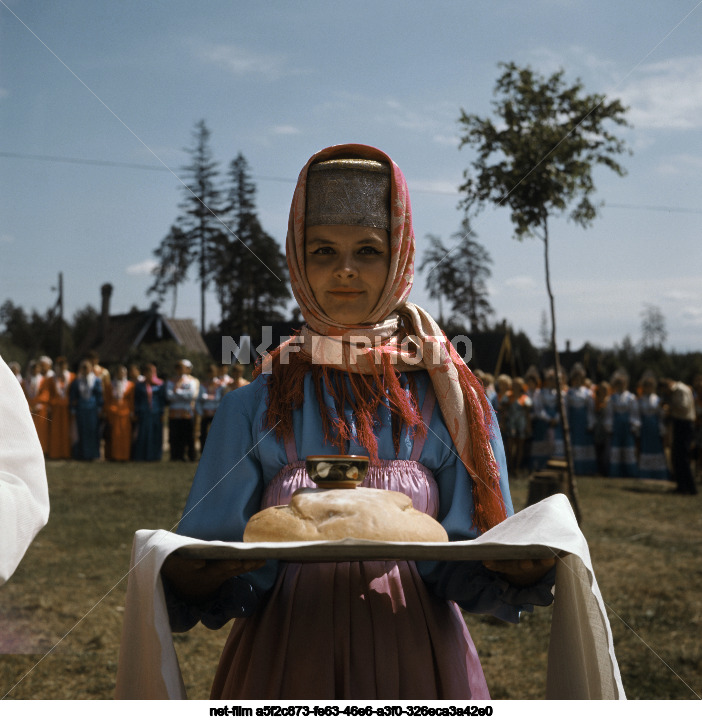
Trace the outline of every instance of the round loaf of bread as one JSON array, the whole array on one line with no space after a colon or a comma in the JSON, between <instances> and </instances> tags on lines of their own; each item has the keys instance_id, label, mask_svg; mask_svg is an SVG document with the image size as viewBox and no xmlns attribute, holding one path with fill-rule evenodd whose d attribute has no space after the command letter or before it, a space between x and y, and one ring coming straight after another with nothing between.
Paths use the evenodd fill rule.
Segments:
<instances>
[{"instance_id":1,"label":"round loaf of bread","mask_svg":"<svg viewBox=\"0 0 702 721\"><path fill-rule=\"evenodd\" d=\"M299 489L293 495L288 505L265 508L251 517L244 531L243 540L247 542L267 542L341 540L347 538L367 539L376 541L421 542L448 542L448 537L444 528L430 516L413 508L411 499L403 493L379 489L359 487L355 489Z\"/></svg>"}]
</instances>

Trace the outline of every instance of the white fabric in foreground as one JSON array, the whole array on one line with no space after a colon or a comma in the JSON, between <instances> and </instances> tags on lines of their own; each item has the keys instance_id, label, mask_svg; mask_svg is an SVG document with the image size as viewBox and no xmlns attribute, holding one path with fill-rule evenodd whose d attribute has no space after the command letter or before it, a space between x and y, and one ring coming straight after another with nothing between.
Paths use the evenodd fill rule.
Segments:
<instances>
[{"instance_id":1,"label":"white fabric in foreground","mask_svg":"<svg viewBox=\"0 0 702 721\"><path fill-rule=\"evenodd\" d=\"M49 515L49 498L44 456L24 393L14 374L0 356L0 586L11 577L36 534L47 522Z\"/></svg>"},{"instance_id":2,"label":"white fabric in foreground","mask_svg":"<svg viewBox=\"0 0 702 721\"><path fill-rule=\"evenodd\" d=\"M560 494L548 498L516 514L475 540L450 544L450 558L469 560L541 557L549 553L558 553L545 697L551 699L625 699L605 608L594 574L587 543L578 526L567 498ZM184 699L186 694L169 626L160 570L162 563L169 554L180 548L209 546L216 547L242 545L219 542L206 542L159 530L140 530L135 535L128 586L117 679L116 698L121 699Z\"/></svg>"}]
</instances>

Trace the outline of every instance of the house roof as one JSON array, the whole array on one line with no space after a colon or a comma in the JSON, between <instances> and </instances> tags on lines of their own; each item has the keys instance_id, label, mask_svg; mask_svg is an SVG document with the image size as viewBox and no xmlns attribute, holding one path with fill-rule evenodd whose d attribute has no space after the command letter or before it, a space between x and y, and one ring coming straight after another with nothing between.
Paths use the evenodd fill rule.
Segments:
<instances>
[{"instance_id":1,"label":"house roof","mask_svg":"<svg viewBox=\"0 0 702 721\"><path fill-rule=\"evenodd\" d=\"M171 331L178 343L190 351L205 354L210 354L202 336L191 319L164 319L164 321Z\"/></svg>"},{"instance_id":2,"label":"house roof","mask_svg":"<svg viewBox=\"0 0 702 721\"><path fill-rule=\"evenodd\" d=\"M191 319L168 319L156 310L146 310L117 315L110 315L108 321L107 332L103 333L102 320L98 320L79 350L79 356L94 348L103 363L112 363L123 362L131 350L145 343L155 343L161 341L172 340L194 353L210 354L208 349L194 323Z\"/></svg>"}]
</instances>

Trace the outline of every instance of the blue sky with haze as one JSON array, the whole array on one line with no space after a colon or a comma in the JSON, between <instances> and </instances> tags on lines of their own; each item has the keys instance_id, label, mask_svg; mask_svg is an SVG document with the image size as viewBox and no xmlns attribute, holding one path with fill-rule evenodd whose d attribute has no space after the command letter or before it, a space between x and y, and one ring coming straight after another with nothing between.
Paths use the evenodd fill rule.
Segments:
<instances>
[{"instance_id":1,"label":"blue sky with haze","mask_svg":"<svg viewBox=\"0 0 702 721\"><path fill-rule=\"evenodd\" d=\"M99 308L101 283L114 284L113 313L146 306L153 251L176 218L183 191L177 176L187 161L193 125L203 117L212 132L212 147L224 170L239 151L247 157L256 183L259 214L265 229L283 244L291 195L299 169L313 152L332 143L361 142L382 148L402 167L410 185L419 257L431 232L446 240L460 228L457 187L473 155L468 147L458 151L459 112L488 113L499 61L527 64L545 75L564 67L567 80L582 79L587 92L603 92L628 104L632 129L623 132L635 154L622 160L629 173L623 179L606 170L596 171L597 199L605 203L601 215L587 231L563 220L552 223L552 262L561 340L605 346L640 336L641 311L647 302L659 306L666 317L669 348L702 350L702 273L700 180L702 176L702 3L695 0L597 0L467 1L251 2L212 0L206 3L0 0L0 299L43 311L54 303L57 274L63 270L67 314L89 303ZM515 241L507 210L486 210L475 223L478 239L494 257L490 299L498 314L538 342L541 317L546 308L541 244L535 240ZM176 316L199 318L198 291L193 281L180 291ZM438 306L424 291L425 279L418 274L411 299L437 314ZM107 160L118 165L77 164L57 159ZM210 295L207 322L217 321L217 303Z\"/></svg>"}]
</instances>

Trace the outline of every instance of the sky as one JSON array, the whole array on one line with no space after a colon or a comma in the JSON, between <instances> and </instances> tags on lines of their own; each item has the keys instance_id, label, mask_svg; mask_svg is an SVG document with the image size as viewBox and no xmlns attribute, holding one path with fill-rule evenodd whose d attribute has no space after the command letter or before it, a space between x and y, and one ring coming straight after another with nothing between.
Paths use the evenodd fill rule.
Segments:
<instances>
[{"instance_id":1,"label":"sky","mask_svg":"<svg viewBox=\"0 0 702 721\"><path fill-rule=\"evenodd\" d=\"M112 313L148 307L154 251L175 220L185 189L180 179L196 122L203 118L211 131L212 150L223 172L240 151L250 163L261 224L283 247L290 201L298 172L312 153L332 143L359 142L379 147L391 156L408 177L419 260L432 233L447 241L461 226L458 187L474 155L469 147L460 148L460 111L489 116L498 63L513 61L548 76L562 67L567 81L583 80L585 91L623 100L631 127L620 131L633 153L620 159L628 172L623 178L605 169L595 171L596 201L604 204L592 227L584 230L563 218L551 222L551 258L560 345L609 347L628 336L636 343L641 337L641 314L648 303L662 310L668 331L667 348L679 351L702 350L702 201L698 190L702 176L702 0L501 0L443 0L267 1L213 0L203 3L181 1L0 0L0 300L43 312L55 303L58 274L63 272L66 316L89 303L99 309L101 284L113 284ZM547 309L542 246L538 239L515 240L507 209L487 209L473 222L477 237L493 258L489 291L495 314L539 343L542 318ZM199 290L194 279L179 291L176 317L199 319ZM438 304L426 293L424 277L418 272L410 299L438 316ZM207 323L219 321L215 297L208 295Z\"/></svg>"}]
</instances>

